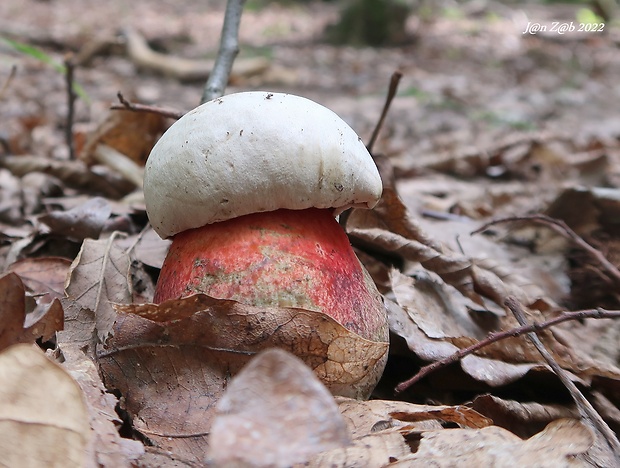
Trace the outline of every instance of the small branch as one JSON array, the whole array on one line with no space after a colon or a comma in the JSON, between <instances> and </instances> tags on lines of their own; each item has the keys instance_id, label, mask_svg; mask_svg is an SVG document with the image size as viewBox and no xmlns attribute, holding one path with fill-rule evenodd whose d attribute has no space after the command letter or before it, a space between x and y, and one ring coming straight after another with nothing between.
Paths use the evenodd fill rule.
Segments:
<instances>
[{"instance_id":1,"label":"small branch","mask_svg":"<svg viewBox=\"0 0 620 468\"><path fill-rule=\"evenodd\" d=\"M222 30L219 51L213 68L210 73L204 88L201 103L209 101L223 95L231 72L234 60L239 52L238 33L244 4L246 0L228 0Z\"/></svg>"},{"instance_id":2,"label":"small branch","mask_svg":"<svg viewBox=\"0 0 620 468\"><path fill-rule=\"evenodd\" d=\"M565 312L545 322L529 324L501 332L491 333L484 339L466 348L461 349L453 354L423 367L411 378L401 383L395 388L395 392L399 393L409 388L431 373L441 368L446 367L479 350L494 343L511 337L515 337L532 332L538 332L567 321L584 319L589 318L601 319L606 318L620 318L620 311L608 311L601 309L591 309L571 312Z\"/></svg>"},{"instance_id":3,"label":"small branch","mask_svg":"<svg viewBox=\"0 0 620 468\"><path fill-rule=\"evenodd\" d=\"M125 99L121 92L116 93L121 104L113 104L110 108L114 110L126 110L136 112L145 112L154 113L169 118L177 120L184 115L184 112L168 108L145 105L137 103L133 103Z\"/></svg>"},{"instance_id":4,"label":"small branch","mask_svg":"<svg viewBox=\"0 0 620 468\"><path fill-rule=\"evenodd\" d=\"M67 98L67 119L65 133L66 144L67 144L69 151L69 156L70 160L76 160L75 147L73 135L73 129L76 94L74 90L74 71L75 67L72 54L67 54L64 59L64 63L66 71L65 76L66 80Z\"/></svg>"},{"instance_id":5,"label":"small branch","mask_svg":"<svg viewBox=\"0 0 620 468\"><path fill-rule=\"evenodd\" d=\"M17 73L17 66L13 65L10 72L8 77L2 86L0 90L0 99L2 99L6 93Z\"/></svg>"},{"instance_id":6,"label":"small branch","mask_svg":"<svg viewBox=\"0 0 620 468\"><path fill-rule=\"evenodd\" d=\"M529 216L523 216L509 217L490 221L471 233L472 235L482 232L492 225L509 222L524 221L532 221L546 225L562 236L568 239L588 253L596 261L602 266L605 271L613 280L616 284L620 285L620 270L605 257L600 251L589 244L575 232L563 221L544 215L533 215Z\"/></svg>"},{"instance_id":7,"label":"small branch","mask_svg":"<svg viewBox=\"0 0 620 468\"><path fill-rule=\"evenodd\" d=\"M526 335L570 393L583 419L589 422L599 433L604 438L615 457L620 463L620 443L615 434L590 403L579 390L575 384L570 378L567 373L555 360L535 332L529 332ZM511 311L519 323L523 326L527 325L527 320L521 305L514 297L506 297L505 306Z\"/></svg>"},{"instance_id":8,"label":"small branch","mask_svg":"<svg viewBox=\"0 0 620 468\"><path fill-rule=\"evenodd\" d=\"M378 122L367 145L367 149L371 154L373 149L374 145L383 126L384 121L387 114L392 101L396 94L400 80L402 77L402 72L396 70L392 75L388 91L382 112Z\"/></svg>"}]
</instances>

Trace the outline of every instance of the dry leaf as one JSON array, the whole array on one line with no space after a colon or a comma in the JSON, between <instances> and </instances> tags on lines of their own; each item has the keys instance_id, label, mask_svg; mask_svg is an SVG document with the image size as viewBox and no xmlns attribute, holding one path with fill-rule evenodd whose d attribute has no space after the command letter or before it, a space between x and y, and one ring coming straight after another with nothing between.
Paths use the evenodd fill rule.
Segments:
<instances>
[{"instance_id":1,"label":"dry leaf","mask_svg":"<svg viewBox=\"0 0 620 468\"><path fill-rule=\"evenodd\" d=\"M372 434L361 437L353 441L353 445L346 447L333 449L329 451L321 453L312 458L308 463L303 464L304 467L311 468L320 468L324 467L337 468L359 468L391 466L393 462L402 458L410 454L411 450L402 435L397 432L392 433Z\"/></svg>"},{"instance_id":2,"label":"dry leaf","mask_svg":"<svg viewBox=\"0 0 620 468\"><path fill-rule=\"evenodd\" d=\"M88 416L79 386L73 380L63 369L46 358L43 353L28 345L16 345L0 353L0 451L4 466L25 466L72 467L81 468L86 466L86 449L91 435L88 423Z\"/></svg>"},{"instance_id":3,"label":"dry leaf","mask_svg":"<svg viewBox=\"0 0 620 468\"><path fill-rule=\"evenodd\" d=\"M119 316L114 335L106 350L99 351L98 360L107 385L120 391L125 396L127 408L134 417L134 426L161 447L185 457L197 459L204 455L204 440L210 426L214 405L224 390L231 375L235 375L260 350L277 347L292 351L309 365L332 392L356 395L361 391L356 386L366 377L366 369L358 363L385 359L388 344L367 341L352 333L324 314L298 309L252 307L228 300L219 300L203 295L195 295L184 299L168 301L159 305L116 305Z\"/></svg>"},{"instance_id":4,"label":"dry leaf","mask_svg":"<svg viewBox=\"0 0 620 468\"><path fill-rule=\"evenodd\" d=\"M139 165L143 166L155 142L164 130L166 125L166 119L161 115L154 113L123 111L112 111L89 137L80 156L88 164L93 164L95 159L94 153L98 145L105 145L114 149Z\"/></svg>"},{"instance_id":5,"label":"dry leaf","mask_svg":"<svg viewBox=\"0 0 620 468\"><path fill-rule=\"evenodd\" d=\"M360 401L337 396L336 401L353 437L357 438L365 436L375 432L392 428L402 428L406 427L409 432L416 431L420 432L433 429L438 430L442 428L441 423L455 423L464 428L480 428L490 426L492 421L475 410L462 406L443 406L419 405L402 401L371 400L367 401Z\"/></svg>"},{"instance_id":6,"label":"dry leaf","mask_svg":"<svg viewBox=\"0 0 620 468\"><path fill-rule=\"evenodd\" d=\"M139 235L130 236L124 241L129 245L133 245L133 254L135 259L151 267L161 269L164 260L170 247L171 241L162 239L157 235L153 229L150 227Z\"/></svg>"},{"instance_id":7,"label":"dry leaf","mask_svg":"<svg viewBox=\"0 0 620 468\"><path fill-rule=\"evenodd\" d=\"M405 340L410 350L418 357L429 362L440 360L458 352L460 348L449 340L434 339L427 336L414 321L411 316L404 308L392 301L387 300L388 316L391 331ZM463 370L475 379L494 387L509 384L521 378L533 369L545 368L537 363L512 364L471 354L459 361ZM453 384L458 385L458 381Z\"/></svg>"},{"instance_id":8,"label":"dry leaf","mask_svg":"<svg viewBox=\"0 0 620 468\"><path fill-rule=\"evenodd\" d=\"M445 429L438 431L431 431L423 433L416 453L402 458L392 466L420 467L489 466L500 468L512 468L516 466L535 466L541 468L576 467L586 465L575 456L585 453L592 445L595 439L592 433L581 421L570 419L561 419L550 424L541 432L526 440L522 440L513 434L499 427L492 426L476 430L470 429Z\"/></svg>"},{"instance_id":9,"label":"dry leaf","mask_svg":"<svg viewBox=\"0 0 620 468\"><path fill-rule=\"evenodd\" d=\"M94 363L76 346L60 342L59 344L64 359L63 366L79 385L83 393L89 418L92 437L87 450L88 456L95 466L120 468L134 466L132 462L141 457L145 450L143 444L134 440L123 438L119 435L118 428L121 424L115 410L118 400L115 396L107 392L102 382Z\"/></svg>"},{"instance_id":10,"label":"dry leaf","mask_svg":"<svg viewBox=\"0 0 620 468\"><path fill-rule=\"evenodd\" d=\"M52 233L62 237L78 240L82 240L88 238L98 238L106 222L110 216L112 209L110 205L106 199L99 197L95 197L80 205L67 211L56 211L39 217L39 220L50 227Z\"/></svg>"},{"instance_id":11,"label":"dry leaf","mask_svg":"<svg viewBox=\"0 0 620 468\"><path fill-rule=\"evenodd\" d=\"M248 356L268 347L279 347L289 350L306 362L334 394L356 397L365 392L364 381L367 375L366 363L384 359L389 343L369 341L351 332L323 313L294 308L262 307L245 305L232 300L216 299L203 294L197 294L186 298L167 301L161 304L120 304L115 306L117 311L136 315L149 321L160 322L152 335L143 335L141 327L131 331L128 321L123 334L135 334L132 343L140 343L139 336L147 338L149 343L170 344L191 344L214 350L234 353Z\"/></svg>"},{"instance_id":12,"label":"dry leaf","mask_svg":"<svg viewBox=\"0 0 620 468\"><path fill-rule=\"evenodd\" d=\"M61 301L65 312L64 321L64 329L58 333L58 343L61 348L66 345L74 345L88 354L93 359L98 341L95 313L90 309L82 306L77 302L68 298L63 298Z\"/></svg>"},{"instance_id":13,"label":"dry leaf","mask_svg":"<svg viewBox=\"0 0 620 468\"><path fill-rule=\"evenodd\" d=\"M4 349L15 343L22 342L23 330L23 326L25 318L25 291L22 283L18 275L14 273L11 273L0 277L0 321L1 325L0 332L0 350Z\"/></svg>"},{"instance_id":14,"label":"dry leaf","mask_svg":"<svg viewBox=\"0 0 620 468\"><path fill-rule=\"evenodd\" d=\"M117 236L114 234L107 239L97 240L87 239L83 242L81 250L71 265L70 272L65 289L69 298L76 301L83 308L89 309L95 313L97 326L96 327L99 340L103 342L112 331L116 315L111 303L124 303L129 301L131 297L129 278L130 260L125 250L118 247L115 241Z\"/></svg>"},{"instance_id":15,"label":"dry leaf","mask_svg":"<svg viewBox=\"0 0 620 468\"><path fill-rule=\"evenodd\" d=\"M220 466L287 467L307 460L317 453L352 444L347 429L331 394L303 362L291 354L279 349L270 349L258 354L230 383L226 391L218 403L209 441L208 459Z\"/></svg>"},{"instance_id":16,"label":"dry leaf","mask_svg":"<svg viewBox=\"0 0 620 468\"><path fill-rule=\"evenodd\" d=\"M43 295L47 294L50 298L60 298L64 297L64 286L71 262L65 258L57 257L29 257L13 263L8 270L18 274L26 287L36 295Z\"/></svg>"},{"instance_id":17,"label":"dry leaf","mask_svg":"<svg viewBox=\"0 0 620 468\"><path fill-rule=\"evenodd\" d=\"M19 276L15 273L8 273L0 278L0 350L17 343L33 343L37 338L42 337L46 340L50 339L55 333L63 328L63 309L58 299L53 299L51 303L38 304L34 310L26 315L26 299L24 286Z\"/></svg>"},{"instance_id":18,"label":"dry leaf","mask_svg":"<svg viewBox=\"0 0 620 468\"><path fill-rule=\"evenodd\" d=\"M579 418L579 412L573 407L553 403L521 402L510 400L505 400L495 396L488 394L476 397L471 404L472 408L488 417L493 419L495 425L502 427L521 437L526 438L542 430L548 424L554 420L564 418Z\"/></svg>"}]
</instances>

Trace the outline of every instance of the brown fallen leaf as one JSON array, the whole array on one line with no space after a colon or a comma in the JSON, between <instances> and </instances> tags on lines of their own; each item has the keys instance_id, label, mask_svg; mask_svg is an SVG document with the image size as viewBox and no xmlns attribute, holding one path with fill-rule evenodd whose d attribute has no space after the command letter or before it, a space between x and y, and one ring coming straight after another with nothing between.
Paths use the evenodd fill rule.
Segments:
<instances>
[{"instance_id":1,"label":"brown fallen leaf","mask_svg":"<svg viewBox=\"0 0 620 468\"><path fill-rule=\"evenodd\" d=\"M97 159L94 153L98 145L105 145L112 148L127 157L136 164L143 167L152 147L157 139L166 128L166 120L163 116L153 113L142 113L127 111L111 111L103 121L88 137L80 157L89 165L94 163Z\"/></svg>"},{"instance_id":2,"label":"brown fallen leaf","mask_svg":"<svg viewBox=\"0 0 620 468\"><path fill-rule=\"evenodd\" d=\"M0 322L2 325L0 329L0 350L4 349L14 344L22 342L23 332L23 326L25 318L25 292L23 284L18 275L14 273L11 273L0 277Z\"/></svg>"},{"instance_id":3,"label":"brown fallen leaf","mask_svg":"<svg viewBox=\"0 0 620 468\"><path fill-rule=\"evenodd\" d=\"M96 328L99 339L102 343L112 331L116 315L112 305L113 302L123 303L129 301L131 297L129 278L130 259L125 250L120 248L117 244L117 233L113 233L108 239L95 240L89 239L84 240L81 250L71 265L65 288L66 293L69 298L75 301L83 308L89 309L94 312L97 324Z\"/></svg>"},{"instance_id":4,"label":"brown fallen leaf","mask_svg":"<svg viewBox=\"0 0 620 468\"><path fill-rule=\"evenodd\" d=\"M438 430L442 428L442 423L455 423L464 428L479 428L486 427L492 424L491 420L476 411L464 406L443 406L421 405L400 401L374 400L362 401L340 397L336 397L339 408L354 438L358 438L379 431L392 428L398 429L406 427L406 431L415 431Z\"/></svg>"},{"instance_id":5,"label":"brown fallen leaf","mask_svg":"<svg viewBox=\"0 0 620 468\"><path fill-rule=\"evenodd\" d=\"M579 413L576 408L565 405L551 403L525 402L520 402L512 400L506 400L490 394L477 396L471 403L472 408L488 417L493 419L495 425L502 427L523 438L529 437L542 430L548 424L554 420L564 418L579 418Z\"/></svg>"},{"instance_id":6,"label":"brown fallen leaf","mask_svg":"<svg viewBox=\"0 0 620 468\"><path fill-rule=\"evenodd\" d=\"M350 446L334 449L318 454L302 465L303 467L312 468L320 468L324 467L337 468L359 468L392 466L392 463L410 454L411 450L409 446L401 434L397 432L391 432L389 433L369 434L356 439L353 442Z\"/></svg>"},{"instance_id":7,"label":"brown fallen leaf","mask_svg":"<svg viewBox=\"0 0 620 468\"><path fill-rule=\"evenodd\" d=\"M265 349L277 347L292 351L309 365L332 392L357 396L360 390L356 385L366 377L366 369L358 363L371 359L380 360L386 357L388 344L367 341L352 333L324 314L298 309L250 307L228 300L218 300L205 295L195 295L184 299L167 301L160 305L142 304L115 305L119 315L114 334L107 347L98 352L98 361L108 387L118 389L125 397L127 409L134 417L134 426L160 447L174 452L180 456L198 460L204 456L205 440L213 417L214 405L225 389L230 376L234 375L256 354Z\"/></svg>"},{"instance_id":8,"label":"brown fallen leaf","mask_svg":"<svg viewBox=\"0 0 620 468\"><path fill-rule=\"evenodd\" d=\"M348 446L336 448L316 455L304 466L315 467L329 466L334 468L339 467L345 468L375 466L391 466L392 463L409 456L416 449L408 441L420 439L425 433L443 430L442 424L455 423L464 428L477 429L490 426L491 420L464 406L442 406L418 405L400 401L388 401L380 400L360 401L336 397L339 408L354 438L353 443Z\"/></svg>"},{"instance_id":9,"label":"brown fallen leaf","mask_svg":"<svg viewBox=\"0 0 620 468\"><path fill-rule=\"evenodd\" d=\"M171 244L171 240L165 240L160 238L150 226L143 233L127 237L122 243L128 247L133 246L132 252L135 259L148 266L160 269L162 265Z\"/></svg>"},{"instance_id":10,"label":"brown fallen leaf","mask_svg":"<svg viewBox=\"0 0 620 468\"><path fill-rule=\"evenodd\" d=\"M44 356L42 352L30 345L20 344L11 347L0 353L0 450L3 465L8 466L87 467L86 450L91 436L88 420L88 416L80 388L64 369Z\"/></svg>"},{"instance_id":11,"label":"brown fallen leaf","mask_svg":"<svg viewBox=\"0 0 620 468\"><path fill-rule=\"evenodd\" d=\"M84 401L87 409L92 437L87 449L88 456L97 466L118 468L134 466L134 462L144 454L145 450L143 444L137 441L121 437L118 431L121 422L115 410L118 400L113 394L107 392L103 384L93 361L76 346L59 340L58 344L63 358L63 368L73 377L83 393Z\"/></svg>"},{"instance_id":12,"label":"brown fallen leaf","mask_svg":"<svg viewBox=\"0 0 620 468\"><path fill-rule=\"evenodd\" d=\"M44 340L48 340L63 327L63 309L58 299L54 299L48 303L37 304L30 313L26 314L26 292L20 277L15 273L8 273L0 278L0 351L14 344L21 343L32 343L42 336Z\"/></svg>"},{"instance_id":13,"label":"brown fallen leaf","mask_svg":"<svg viewBox=\"0 0 620 468\"><path fill-rule=\"evenodd\" d=\"M394 301L387 300L388 316L391 331L405 340L410 350L418 357L426 361L437 361L456 353L460 348L449 340L429 337L415 322L409 312ZM509 363L474 355L468 355L460 361L461 368L475 379L493 386L500 386L509 384L521 378L529 372L544 367L537 363ZM403 277L399 279L392 273L392 278L399 282L400 286L411 284L411 280Z\"/></svg>"},{"instance_id":14,"label":"brown fallen leaf","mask_svg":"<svg viewBox=\"0 0 620 468\"><path fill-rule=\"evenodd\" d=\"M152 327L153 334L143 334L145 327L129 322L123 325L123 336L135 335L132 343L140 343L139 337L147 339L149 343L170 343L198 345L207 349L244 356L252 355L265 348L278 347L289 350L306 362L333 393L358 398L365 389L361 387L367 373L365 367L359 364L384 359L387 352L388 343L369 341L351 332L323 313L296 308L248 306L232 300L217 299L203 294L197 294L186 298L166 301L161 304L114 304L117 311L137 316L158 327Z\"/></svg>"},{"instance_id":15,"label":"brown fallen leaf","mask_svg":"<svg viewBox=\"0 0 620 468\"><path fill-rule=\"evenodd\" d=\"M11 264L8 270L18 274L28 289L35 295L47 295L51 299L64 297L64 285L71 262L65 258L59 257L28 257Z\"/></svg>"},{"instance_id":16,"label":"brown fallen leaf","mask_svg":"<svg viewBox=\"0 0 620 468\"><path fill-rule=\"evenodd\" d=\"M354 242L390 257L394 257L413 262L419 262L426 270L436 273L448 284L454 287L465 296L481 305L485 304L484 296L501 306L507 296L515 296L523 304L532 304L543 292L518 275L502 271L501 277L492 269L488 269L485 264L462 254L452 251L422 228L409 211L393 188L386 187L379 203L373 210L353 210L346 221L346 230Z\"/></svg>"},{"instance_id":17,"label":"brown fallen leaf","mask_svg":"<svg viewBox=\"0 0 620 468\"><path fill-rule=\"evenodd\" d=\"M220 466L286 467L308 460L313 455L335 448L350 445L351 441L348 431L331 394L304 363L292 354L280 349L269 349L258 354L231 382L217 405L209 441L208 460Z\"/></svg>"},{"instance_id":18,"label":"brown fallen leaf","mask_svg":"<svg viewBox=\"0 0 620 468\"><path fill-rule=\"evenodd\" d=\"M465 466L491 466L501 468L511 468L517 466L534 466L542 468L573 467L587 466L583 462L575 457L585 452L592 446L594 439L592 431L579 421L572 419L560 419L551 423L541 432L526 440L521 439L506 430L496 426L492 426L480 429L445 429L438 431L429 431L422 434L417 451L413 454L403 457L391 466L415 467L430 466L442 467Z\"/></svg>"},{"instance_id":19,"label":"brown fallen leaf","mask_svg":"<svg viewBox=\"0 0 620 468\"><path fill-rule=\"evenodd\" d=\"M40 216L38 220L50 227L52 233L59 236L77 240L82 240L88 238L97 239L101 232L112 211L111 207L107 200L101 197L95 197L80 205L67 211L56 211Z\"/></svg>"}]
</instances>

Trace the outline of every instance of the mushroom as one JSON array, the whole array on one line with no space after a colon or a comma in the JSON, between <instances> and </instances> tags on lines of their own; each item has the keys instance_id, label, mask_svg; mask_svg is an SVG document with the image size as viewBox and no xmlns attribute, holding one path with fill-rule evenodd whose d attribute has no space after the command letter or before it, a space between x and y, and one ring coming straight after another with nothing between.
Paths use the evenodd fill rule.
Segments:
<instances>
[{"instance_id":1,"label":"mushroom","mask_svg":"<svg viewBox=\"0 0 620 468\"><path fill-rule=\"evenodd\" d=\"M220 299L231 299L247 305L301 308L326 314L350 331L367 340L388 342L387 312L374 283L356 256L345 233L334 217L349 207L372 208L381 197L382 183L373 159L356 133L332 111L308 99L288 94L261 92L243 92L212 100L189 112L171 126L153 148L145 167L144 190L147 212L154 230L163 238L172 238L172 243L160 273L154 299L155 303L201 293ZM381 358L370 371L374 376L367 388L373 388L386 362Z\"/></svg>"}]
</instances>

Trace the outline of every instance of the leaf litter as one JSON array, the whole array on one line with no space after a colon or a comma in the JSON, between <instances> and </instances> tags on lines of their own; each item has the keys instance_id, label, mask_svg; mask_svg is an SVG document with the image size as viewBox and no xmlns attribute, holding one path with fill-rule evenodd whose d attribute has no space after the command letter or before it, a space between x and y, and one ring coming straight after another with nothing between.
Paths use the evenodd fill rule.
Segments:
<instances>
[{"instance_id":1,"label":"leaf litter","mask_svg":"<svg viewBox=\"0 0 620 468\"><path fill-rule=\"evenodd\" d=\"M87 457L75 466L196 466L208 459L217 466L240 457L257 466L382 466L471 465L610 466L617 462L561 381L523 334L492 342L438 369L395 395L393 390L425 366L520 325L503 303L516 297L531 323L545 323L567 310L618 310L615 278L595 255L527 216L540 213L564 223L618 269L618 172L620 128L613 104L620 65L614 53L618 33L610 22L608 35L581 37L523 36L520 20L567 19L565 11L549 6L510 10L490 2L482 8L498 24L465 10L461 17L438 15L425 24L413 16L407 25L417 40L397 48L349 50L318 41L323 26L338 15L333 4L309 5L292 12L275 4L245 15L241 42L270 48L269 73L236 78L229 91L262 88L295 92L322 102L343 116L363 136L370 135L380 111L388 78L397 67L404 75L374 152L386 186L381 204L373 211L353 210L346 218L347 234L385 297L391 329L388 366L371 401L333 399L295 358L268 350L291 336L285 325L320 330L315 349L305 349L305 361L320 374L355 379L356 366L346 369L343 356L329 354L331 340L343 340L351 353L386 352L367 346L327 319L297 309L265 329L257 327L266 311L246 311L240 304L203 297L157 307L147 303L168 245L149 230L138 183L145 154L166 124L162 118L108 109L119 91L133 99L182 110L196 106L202 83L183 83L138 70L117 39L118 17L133 23L149 41L164 44L170 55L201 57L209 47L216 51L223 3L200 15L183 1L171 14L138 3L131 7L148 14L119 14L117 1L96 7L101 11L67 22L82 7L54 5L65 13L50 14L48 3L11 8L11 1L0 4L2 34L37 43L56 57L95 39L86 25L97 17L96 34L107 39L107 56L94 54L76 73L92 103L78 103L74 134L81 160L70 160L64 143L65 95L63 79L30 58L2 49L1 74L9 76L8 66L16 63L18 80L10 80L0 102L6 122L0 156L0 242L2 305L0 373L22 372L23 377L0 381L47 391L33 400L72 405L80 429L62 438L70 447L64 453L49 445L33 455L39 462ZM536 331L545 346L614 432L619 432L619 320L583 318ZM30 414L24 409L1 422L11 432ZM338 435L325 441L318 417L327 417ZM488 222L509 216L519 222L489 225L482 233L470 235ZM120 159L104 158L99 149L106 146L121 154ZM226 330L245 327L259 334L241 335ZM14 443L2 453L23 456ZM4 398L0 414L15 409ZM23 344L36 342L48 357ZM44 435L28 432L42 444ZM49 368L57 380L45 380Z\"/></svg>"}]
</instances>

